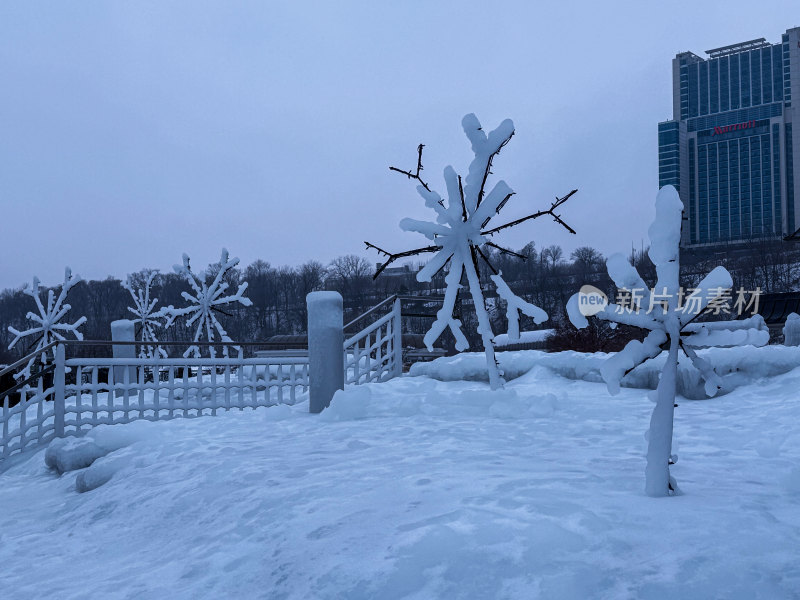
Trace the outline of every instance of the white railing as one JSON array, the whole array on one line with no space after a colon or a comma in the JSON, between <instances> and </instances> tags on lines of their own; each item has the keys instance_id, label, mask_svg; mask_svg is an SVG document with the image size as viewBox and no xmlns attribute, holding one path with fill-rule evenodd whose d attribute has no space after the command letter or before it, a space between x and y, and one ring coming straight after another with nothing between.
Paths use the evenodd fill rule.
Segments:
<instances>
[{"instance_id":1,"label":"white railing","mask_svg":"<svg viewBox=\"0 0 800 600\"><path fill-rule=\"evenodd\" d=\"M44 377L39 377L35 388L24 386L18 392L4 396L0 413L0 458L4 459L29 447L47 443L55 437L77 435L95 425L125 423L139 418L153 421L215 414L219 411L296 403L307 390L309 384L308 359L303 357L225 358L206 359L186 358L65 358L65 343L57 343L52 385L45 388ZM18 402L12 406L12 398Z\"/></svg>"},{"instance_id":2,"label":"white railing","mask_svg":"<svg viewBox=\"0 0 800 600\"><path fill-rule=\"evenodd\" d=\"M64 386L68 401L65 407L65 434L80 432L84 426L125 423L135 419L160 420L216 414L218 410L244 409L281 404L294 404L308 388L308 363L306 359L285 357L277 359L259 358L171 359L68 359L65 365L75 371L75 383Z\"/></svg>"},{"instance_id":3,"label":"white railing","mask_svg":"<svg viewBox=\"0 0 800 600\"><path fill-rule=\"evenodd\" d=\"M359 384L385 381L402 373L401 307L399 298L394 298L390 312L348 339L344 343L344 356L345 384Z\"/></svg>"},{"instance_id":4,"label":"white railing","mask_svg":"<svg viewBox=\"0 0 800 600\"><path fill-rule=\"evenodd\" d=\"M23 451L29 446L45 444L60 434L59 424L63 422L63 404L55 401L58 392L63 392L64 351L62 346L51 343L45 347L0 370L0 376L12 373L15 368L22 365L55 347L56 351L56 364L48 365L0 395L0 460ZM57 384L59 372L61 376L61 385ZM51 372L53 384L48 382Z\"/></svg>"},{"instance_id":5,"label":"white railing","mask_svg":"<svg viewBox=\"0 0 800 600\"><path fill-rule=\"evenodd\" d=\"M13 454L23 451L27 446L44 444L56 437L55 416L54 387L44 388L43 378L39 378L35 388L24 387L15 395L9 394L2 399L2 409L0 413L0 419L2 423L1 434L0 458L5 458ZM19 401L11 407L12 397Z\"/></svg>"},{"instance_id":6,"label":"white railing","mask_svg":"<svg viewBox=\"0 0 800 600\"><path fill-rule=\"evenodd\" d=\"M4 459L59 437L77 435L96 425L124 423L140 419L153 421L215 414L219 411L296 403L307 396L310 376L308 356L267 355L244 359L240 344L238 358L65 358L65 346L103 344L121 347L135 342L69 342L52 343L45 351L55 345L55 362L0 398L0 468ZM389 308L389 312L343 342L344 378L346 386L385 381L402 373L401 300L393 296L349 324L348 328ZM0 371L4 375L27 361L29 356Z\"/></svg>"}]
</instances>

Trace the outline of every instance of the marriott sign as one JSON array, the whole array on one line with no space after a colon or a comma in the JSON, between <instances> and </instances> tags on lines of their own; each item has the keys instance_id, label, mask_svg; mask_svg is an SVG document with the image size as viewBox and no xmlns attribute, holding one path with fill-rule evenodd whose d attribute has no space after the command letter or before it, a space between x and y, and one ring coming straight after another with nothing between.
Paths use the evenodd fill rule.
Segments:
<instances>
[{"instance_id":1,"label":"marriott sign","mask_svg":"<svg viewBox=\"0 0 800 600\"><path fill-rule=\"evenodd\" d=\"M713 128L712 135L717 135L739 130L748 129L754 128L756 124L755 120L748 121L736 124L719 127L719 126Z\"/></svg>"}]
</instances>

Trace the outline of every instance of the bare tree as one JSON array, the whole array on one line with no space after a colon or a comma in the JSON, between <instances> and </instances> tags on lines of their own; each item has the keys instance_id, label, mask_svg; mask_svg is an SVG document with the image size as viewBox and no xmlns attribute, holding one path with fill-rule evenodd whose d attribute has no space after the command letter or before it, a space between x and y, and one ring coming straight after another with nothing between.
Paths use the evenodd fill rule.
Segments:
<instances>
[{"instance_id":1,"label":"bare tree","mask_svg":"<svg viewBox=\"0 0 800 600\"><path fill-rule=\"evenodd\" d=\"M372 265L365 258L351 254L344 256L338 257L331 262L328 270L329 282L346 298L352 298L357 301L363 299L364 293L370 284Z\"/></svg>"},{"instance_id":2,"label":"bare tree","mask_svg":"<svg viewBox=\"0 0 800 600\"><path fill-rule=\"evenodd\" d=\"M542 250L541 255L542 259L546 262L550 262L551 269L555 270L556 267L561 260L563 256L563 249L558 245L552 245Z\"/></svg>"},{"instance_id":3,"label":"bare tree","mask_svg":"<svg viewBox=\"0 0 800 600\"><path fill-rule=\"evenodd\" d=\"M570 255L573 265L573 270L576 276L582 281L586 281L591 278L594 274L601 270L605 262L601 253L593 248L587 246L583 246L574 250Z\"/></svg>"}]
</instances>

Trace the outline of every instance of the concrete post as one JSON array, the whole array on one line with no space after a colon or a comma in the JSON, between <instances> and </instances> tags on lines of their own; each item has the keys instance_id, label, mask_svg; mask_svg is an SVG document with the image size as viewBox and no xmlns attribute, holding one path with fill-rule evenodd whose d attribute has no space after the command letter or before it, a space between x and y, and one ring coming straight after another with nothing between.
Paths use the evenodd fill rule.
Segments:
<instances>
[{"instance_id":1,"label":"concrete post","mask_svg":"<svg viewBox=\"0 0 800 600\"><path fill-rule=\"evenodd\" d=\"M65 429L65 348L63 343L57 343L55 350L54 393L53 399L54 415L54 435L57 437L64 437ZM79 387L81 382L76 382Z\"/></svg>"},{"instance_id":2,"label":"concrete post","mask_svg":"<svg viewBox=\"0 0 800 600\"><path fill-rule=\"evenodd\" d=\"M343 346L344 341L343 328L343 301L339 292L321 291L307 294L308 328L309 379L310 386L309 393L309 409L311 413L318 413L329 406L335 392L344 389Z\"/></svg>"},{"instance_id":3,"label":"concrete post","mask_svg":"<svg viewBox=\"0 0 800 600\"><path fill-rule=\"evenodd\" d=\"M111 322L111 333L112 341L116 341L135 342L135 325L134 321L123 319ZM137 371L135 366L114 366L113 380L115 384L124 384L127 382L128 386L135 386L138 380L137 375ZM112 355L115 359L119 358L132 359L136 359L136 346L132 344L128 345L113 345L112 350ZM115 390L115 396L127 395L129 390Z\"/></svg>"}]
</instances>

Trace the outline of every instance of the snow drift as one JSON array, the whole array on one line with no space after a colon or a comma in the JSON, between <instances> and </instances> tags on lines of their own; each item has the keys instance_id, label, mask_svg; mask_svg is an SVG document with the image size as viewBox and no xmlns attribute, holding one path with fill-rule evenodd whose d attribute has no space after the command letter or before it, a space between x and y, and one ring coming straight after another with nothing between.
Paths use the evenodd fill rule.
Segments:
<instances>
[{"instance_id":1,"label":"snow drift","mask_svg":"<svg viewBox=\"0 0 800 600\"><path fill-rule=\"evenodd\" d=\"M733 348L712 348L698 351L698 355L710 361L721 378L722 386L717 395L728 394L736 388L756 381L762 378L784 374L800 366L800 347L770 346L759 347L746 346ZM569 379L593 382L604 382L599 370L610 355L603 353L582 353L571 351L552 353L531 350L499 353L498 362L506 380L512 380L526 373L536 366L543 366L560 375ZM442 381L488 381L484 366L478 353L463 353L456 356L439 358L431 362L413 364L410 370L410 376L425 376ZM621 387L655 390L665 357L664 353L654 359L648 360L621 379ZM678 367L678 393L687 399L707 399L701 374L686 357L680 357Z\"/></svg>"}]
</instances>

